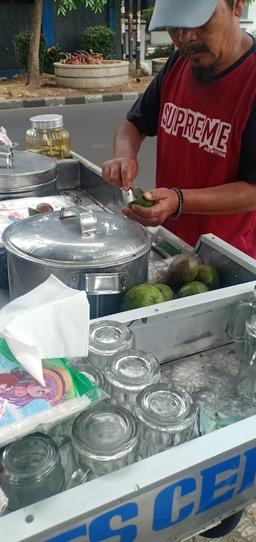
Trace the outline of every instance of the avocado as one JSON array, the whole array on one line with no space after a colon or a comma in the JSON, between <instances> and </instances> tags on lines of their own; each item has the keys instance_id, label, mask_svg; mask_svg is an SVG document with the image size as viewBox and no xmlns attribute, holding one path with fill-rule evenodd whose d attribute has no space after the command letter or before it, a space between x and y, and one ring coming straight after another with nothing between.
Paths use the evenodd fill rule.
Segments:
<instances>
[{"instance_id":1,"label":"avocado","mask_svg":"<svg viewBox=\"0 0 256 542\"><path fill-rule=\"evenodd\" d=\"M162 294L158 288L153 285L145 283L141 283L133 287L126 292L123 297L121 303L121 310L125 311L151 305L158 303L164 302L165 300Z\"/></svg>"},{"instance_id":2,"label":"avocado","mask_svg":"<svg viewBox=\"0 0 256 542\"><path fill-rule=\"evenodd\" d=\"M177 297L180 298L206 292L209 291L208 287L204 284L199 281L195 280L197 281L192 281L183 285L177 293Z\"/></svg>"},{"instance_id":3,"label":"avocado","mask_svg":"<svg viewBox=\"0 0 256 542\"><path fill-rule=\"evenodd\" d=\"M205 284L210 290L218 289L220 286L220 276L218 271L216 267L212 265L208 264L203 264L199 265L198 273L196 279L201 282Z\"/></svg>"},{"instance_id":4,"label":"avocado","mask_svg":"<svg viewBox=\"0 0 256 542\"><path fill-rule=\"evenodd\" d=\"M35 209L29 207L28 210L28 214L30 217L34 215L39 213L40 212Z\"/></svg>"},{"instance_id":5,"label":"avocado","mask_svg":"<svg viewBox=\"0 0 256 542\"><path fill-rule=\"evenodd\" d=\"M167 284L163 283L154 283L154 286L161 292L163 296L165 301L168 301L173 299L174 297L174 293L172 289Z\"/></svg>"},{"instance_id":6,"label":"avocado","mask_svg":"<svg viewBox=\"0 0 256 542\"><path fill-rule=\"evenodd\" d=\"M155 203L155 202L151 200L147 200L143 195L141 196L140 196L134 200L128 203L128 207L131 207L136 204L137 205L139 205L143 207L152 207Z\"/></svg>"},{"instance_id":7,"label":"avocado","mask_svg":"<svg viewBox=\"0 0 256 542\"><path fill-rule=\"evenodd\" d=\"M168 274L167 283L175 290L179 289L182 285L182 284L190 282L196 279L198 273L199 263L197 258L195 255L188 253L183 253L185 254L178 255L173 261L170 266Z\"/></svg>"}]
</instances>

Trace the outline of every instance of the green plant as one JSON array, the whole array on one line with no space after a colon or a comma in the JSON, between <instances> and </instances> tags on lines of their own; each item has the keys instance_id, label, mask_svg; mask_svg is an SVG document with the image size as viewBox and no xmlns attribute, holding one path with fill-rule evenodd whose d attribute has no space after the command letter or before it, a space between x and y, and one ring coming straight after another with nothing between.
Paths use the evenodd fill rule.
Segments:
<instances>
[{"instance_id":1,"label":"green plant","mask_svg":"<svg viewBox=\"0 0 256 542\"><path fill-rule=\"evenodd\" d=\"M147 57L148 58L152 59L153 58L162 58L169 57L174 51L174 45L172 44L167 44L165 45L157 46L152 53L148 54Z\"/></svg>"},{"instance_id":2,"label":"green plant","mask_svg":"<svg viewBox=\"0 0 256 542\"><path fill-rule=\"evenodd\" d=\"M93 51L93 52L102 54L104 58L109 57L113 52L115 44L115 33L109 28L100 25L92 27L88 27L84 32L83 31L81 44L83 50L88 52Z\"/></svg>"},{"instance_id":3,"label":"green plant","mask_svg":"<svg viewBox=\"0 0 256 542\"><path fill-rule=\"evenodd\" d=\"M28 65L28 59L29 45L31 33L28 29L15 35L13 41L15 50L15 54L18 61L21 67L27 71ZM40 71L43 71L43 67L44 59L46 51L46 45L45 40L43 34L41 34L40 41L39 57Z\"/></svg>"},{"instance_id":4,"label":"green plant","mask_svg":"<svg viewBox=\"0 0 256 542\"><path fill-rule=\"evenodd\" d=\"M148 31L148 29L153 12L153 6L147 8L142 10L141 15L141 19L146 22L146 31Z\"/></svg>"},{"instance_id":5,"label":"green plant","mask_svg":"<svg viewBox=\"0 0 256 542\"><path fill-rule=\"evenodd\" d=\"M58 62L61 60L62 56L62 49L60 45L56 43L56 45L49 48L45 51L45 53L43 65L43 69L44 73L54 74L54 62Z\"/></svg>"}]
</instances>

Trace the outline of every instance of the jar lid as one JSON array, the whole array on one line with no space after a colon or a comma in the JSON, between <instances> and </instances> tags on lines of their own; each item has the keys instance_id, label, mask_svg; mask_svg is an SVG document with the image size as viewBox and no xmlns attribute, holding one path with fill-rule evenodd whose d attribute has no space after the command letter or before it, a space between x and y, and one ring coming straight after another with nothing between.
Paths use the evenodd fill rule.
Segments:
<instances>
[{"instance_id":1,"label":"jar lid","mask_svg":"<svg viewBox=\"0 0 256 542\"><path fill-rule=\"evenodd\" d=\"M137 445L138 433L136 421L133 415L127 410L121 406L105 405L97 405L82 413L77 417L73 425L72 432L72 438L74 446L79 453L83 454L92 459L108 460L118 458L130 451Z\"/></svg>"},{"instance_id":2,"label":"jar lid","mask_svg":"<svg viewBox=\"0 0 256 542\"><path fill-rule=\"evenodd\" d=\"M9 196L12 194L17 194L17 197L22 195L22 193L32 189L32 188L54 180L57 178L57 164L56 160L46 156L26 151L15 151L13 155L13 161L12 166L5 168L0 168L0 196L6 195Z\"/></svg>"},{"instance_id":3,"label":"jar lid","mask_svg":"<svg viewBox=\"0 0 256 542\"><path fill-rule=\"evenodd\" d=\"M46 115L42 115L34 116L30 118L31 124L33 128L41 129L45 129L58 128L63 126L63 116L58 114L44 114Z\"/></svg>"},{"instance_id":4,"label":"jar lid","mask_svg":"<svg viewBox=\"0 0 256 542\"><path fill-rule=\"evenodd\" d=\"M139 394L136 400L136 414L141 421L156 429L167 431L181 430L191 425L194 421L196 414L196 407L194 401L185 389L181 386L164 384L160 383L148 387Z\"/></svg>"},{"instance_id":5,"label":"jar lid","mask_svg":"<svg viewBox=\"0 0 256 542\"><path fill-rule=\"evenodd\" d=\"M143 226L127 218L102 211L92 211L77 205L60 211L45 214L38 214L11 225L4 231L3 242L9 251L27 260L37 263L42 261L50 267L65 267L105 269L109 266L125 264L149 251L151 244L151 236Z\"/></svg>"},{"instance_id":6,"label":"jar lid","mask_svg":"<svg viewBox=\"0 0 256 542\"><path fill-rule=\"evenodd\" d=\"M39 481L53 471L58 461L59 456L57 447L54 441L47 435L39 433L33 433L13 442L5 447L1 457L2 469L4 472L11 476L13 480L27 482L31 479Z\"/></svg>"},{"instance_id":7,"label":"jar lid","mask_svg":"<svg viewBox=\"0 0 256 542\"><path fill-rule=\"evenodd\" d=\"M98 354L112 357L120 351L126 350L130 346L132 346L133 340L133 333L129 327L122 323L110 320L103 320L90 324L89 333L89 353Z\"/></svg>"},{"instance_id":8,"label":"jar lid","mask_svg":"<svg viewBox=\"0 0 256 542\"><path fill-rule=\"evenodd\" d=\"M106 378L110 383L113 386L120 388L130 389L132 391L139 391L150 385L158 382L160 378L160 368L159 364L153 355L135 350L128 350L117 356L112 360L110 360L105 368L105 372Z\"/></svg>"}]
</instances>

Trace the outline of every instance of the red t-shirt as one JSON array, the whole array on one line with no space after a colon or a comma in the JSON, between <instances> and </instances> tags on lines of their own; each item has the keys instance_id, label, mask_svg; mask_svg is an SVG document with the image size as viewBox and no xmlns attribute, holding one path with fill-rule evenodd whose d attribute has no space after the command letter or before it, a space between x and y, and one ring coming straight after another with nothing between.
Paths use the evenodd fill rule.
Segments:
<instances>
[{"instance_id":1,"label":"red t-shirt","mask_svg":"<svg viewBox=\"0 0 256 542\"><path fill-rule=\"evenodd\" d=\"M208 86L198 83L193 76L189 61L178 56L170 69L166 71L157 90L155 83L129 112L127 118L136 124L139 130L149 135L154 135L154 128L150 127L143 128L152 103L154 89L154 101L158 92L159 100L156 121L157 149L157 168L156 179L157 187L177 187L184 189L213 187L226 183L244 180L255 183L256 177L252 180L240 175L242 139L256 100L256 60L255 53L245 55L242 61L238 62L219 76ZM212 233L250 255L256 258L256 212L223 215L193 215L183 214L176 222L168 218L163 225L188 243L194 246L201 234ZM243 157L246 162L245 150L243 148Z\"/></svg>"}]
</instances>

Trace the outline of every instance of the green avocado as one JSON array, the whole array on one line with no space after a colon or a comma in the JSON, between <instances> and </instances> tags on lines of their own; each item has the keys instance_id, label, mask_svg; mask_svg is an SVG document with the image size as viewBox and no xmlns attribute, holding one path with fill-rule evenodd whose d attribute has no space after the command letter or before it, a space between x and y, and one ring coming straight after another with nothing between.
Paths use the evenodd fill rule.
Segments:
<instances>
[{"instance_id":1,"label":"green avocado","mask_svg":"<svg viewBox=\"0 0 256 542\"><path fill-rule=\"evenodd\" d=\"M155 203L155 202L151 200L147 200L143 195L128 203L128 207L131 207L136 204L137 205L139 205L143 207L152 207Z\"/></svg>"},{"instance_id":2,"label":"green avocado","mask_svg":"<svg viewBox=\"0 0 256 542\"><path fill-rule=\"evenodd\" d=\"M168 301L173 299L174 297L174 293L172 289L167 284L163 283L154 283L154 286L159 289L163 296L165 301Z\"/></svg>"},{"instance_id":3,"label":"green avocado","mask_svg":"<svg viewBox=\"0 0 256 542\"><path fill-rule=\"evenodd\" d=\"M28 208L28 214L30 217L35 215L40 213L38 212L40 211L36 211L38 210L32 208Z\"/></svg>"},{"instance_id":4,"label":"green avocado","mask_svg":"<svg viewBox=\"0 0 256 542\"><path fill-rule=\"evenodd\" d=\"M123 311L135 309L151 305L165 301L164 297L158 288L153 285L145 283L141 283L133 287L126 292L123 297L121 303L121 310Z\"/></svg>"},{"instance_id":5,"label":"green avocado","mask_svg":"<svg viewBox=\"0 0 256 542\"><path fill-rule=\"evenodd\" d=\"M175 290L179 289L184 283L187 283L195 280L198 273L199 263L197 258L194 254L184 253L176 257L171 264L168 272L167 283Z\"/></svg>"},{"instance_id":6,"label":"green avocado","mask_svg":"<svg viewBox=\"0 0 256 542\"><path fill-rule=\"evenodd\" d=\"M211 290L218 289L220 286L220 276L218 271L216 267L212 265L208 264L202 264L200 265L199 266L198 273L196 279L203 283Z\"/></svg>"},{"instance_id":7,"label":"green avocado","mask_svg":"<svg viewBox=\"0 0 256 542\"><path fill-rule=\"evenodd\" d=\"M177 293L177 297L180 298L206 292L209 291L208 287L204 284L202 282L195 280L197 281L192 281L183 285Z\"/></svg>"}]
</instances>

